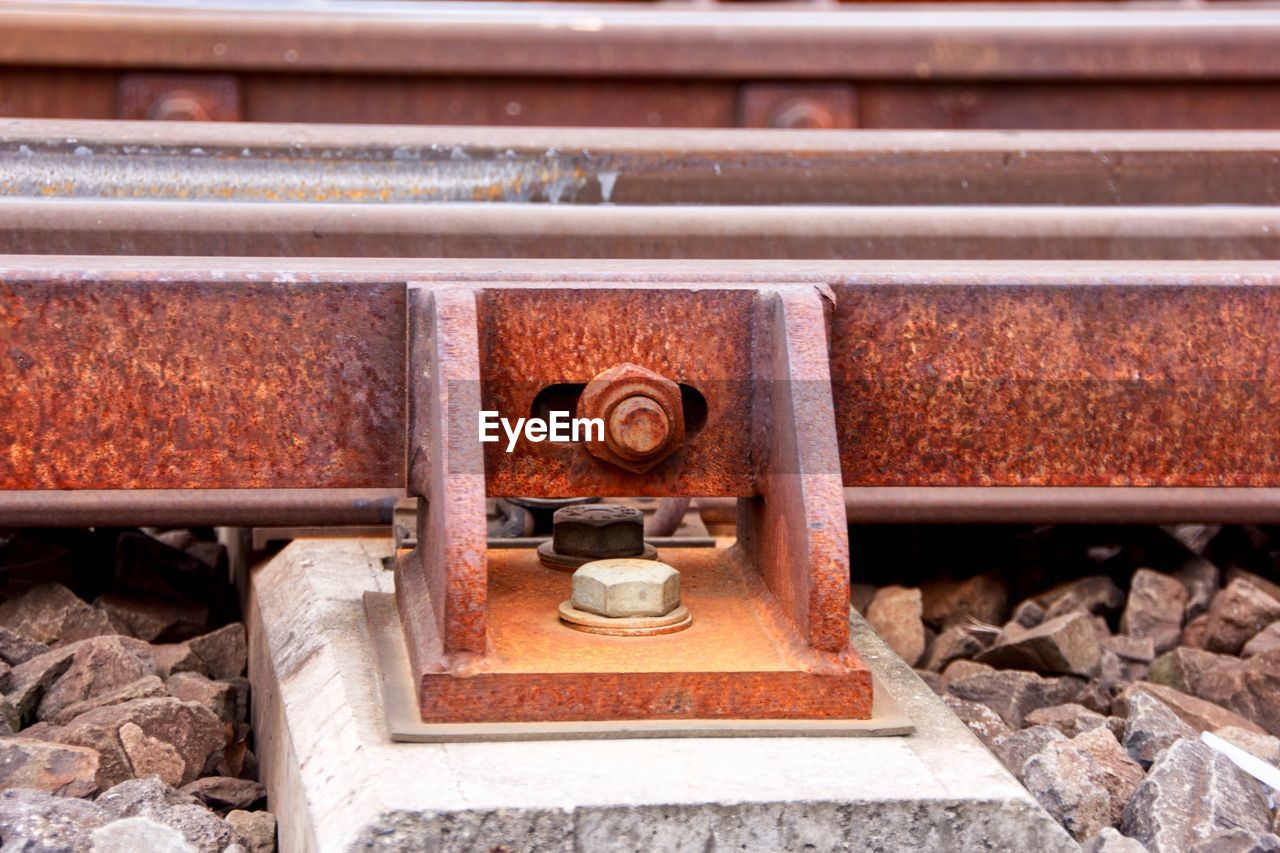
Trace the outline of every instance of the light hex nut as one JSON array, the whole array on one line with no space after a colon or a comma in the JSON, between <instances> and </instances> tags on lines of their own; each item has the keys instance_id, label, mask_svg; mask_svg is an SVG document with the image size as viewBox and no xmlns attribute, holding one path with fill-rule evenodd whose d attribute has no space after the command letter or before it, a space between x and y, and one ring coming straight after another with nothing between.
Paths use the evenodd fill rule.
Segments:
<instances>
[{"instance_id":1,"label":"light hex nut","mask_svg":"<svg viewBox=\"0 0 1280 853\"><path fill-rule=\"evenodd\" d=\"M631 558L616 558L596 561L581 566L573 575L571 604L575 609L615 618L664 616L680 605L680 573L670 566L656 561Z\"/></svg>"}]
</instances>

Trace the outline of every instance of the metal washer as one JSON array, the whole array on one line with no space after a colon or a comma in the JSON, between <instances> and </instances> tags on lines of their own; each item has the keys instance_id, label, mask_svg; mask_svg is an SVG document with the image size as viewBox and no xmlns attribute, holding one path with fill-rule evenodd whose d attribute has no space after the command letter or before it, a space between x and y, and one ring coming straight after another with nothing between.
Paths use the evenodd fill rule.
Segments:
<instances>
[{"instance_id":1,"label":"metal washer","mask_svg":"<svg viewBox=\"0 0 1280 853\"><path fill-rule=\"evenodd\" d=\"M607 617L574 608L571 600L566 600L559 605L559 618L570 628L588 633L612 636L650 636L675 633L692 626L692 618L686 605L682 604L662 617Z\"/></svg>"},{"instance_id":2,"label":"metal washer","mask_svg":"<svg viewBox=\"0 0 1280 853\"><path fill-rule=\"evenodd\" d=\"M545 567L559 571L573 571L589 562L616 557L624 557L648 560L658 560L658 555L657 549L649 543L645 543L643 552L638 555L611 555L610 557L565 555L555 551L553 541L549 540L538 545L537 552L540 560Z\"/></svg>"}]
</instances>

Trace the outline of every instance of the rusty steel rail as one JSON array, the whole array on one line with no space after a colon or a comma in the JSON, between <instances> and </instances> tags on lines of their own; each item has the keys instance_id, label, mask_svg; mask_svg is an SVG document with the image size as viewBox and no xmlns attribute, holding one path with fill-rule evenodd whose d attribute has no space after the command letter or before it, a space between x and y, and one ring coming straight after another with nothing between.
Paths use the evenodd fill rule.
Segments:
<instances>
[{"instance_id":1,"label":"rusty steel rail","mask_svg":"<svg viewBox=\"0 0 1280 853\"><path fill-rule=\"evenodd\" d=\"M1272 205L1280 201L1280 134L1269 132L1024 132L1016 133L848 132L364 127L20 120L0 120L0 197L38 199L347 204L364 206L481 201L575 204L1044 205Z\"/></svg>"},{"instance_id":2,"label":"rusty steel rail","mask_svg":"<svg viewBox=\"0 0 1280 853\"><path fill-rule=\"evenodd\" d=\"M0 200L0 254L186 255L284 257L392 257L788 259L980 259L1249 260L1280 259L1280 207L1174 207L928 206L858 207L514 205L458 204L413 205L271 204L163 201Z\"/></svg>"},{"instance_id":3,"label":"rusty steel rail","mask_svg":"<svg viewBox=\"0 0 1280 853\"><path fill-rule=\"evenodd\" d=\"M1167 506L1168 488L1218 489L1218 510L1206 492L1188 492L1170 515L1202 505L1212 515L1240 512L1268 516L1280 473L1271 462L1280 452L1280 388L1270 377L1280 360L1280 266L1274 263L736 262L363 260L9 257L0 262L0 325L7 330L0 393L0 520L40 492L53 521L79 490L180 489L404 489L405 483L406 282L457 283L494 291L514 323L521 298L573 323L625 324L637 312L651 312L648 335L696 335L700 299L731 305L719 291L813 282L833 293L830 366L842 482L882 501L879 518L921 499L916 493L877 491L887 487L1157 487L1112 492L1140 517L1143 505ZM702 495L717 475L697 447L736 448L730 428L742 390L703 382L717 429L701 434L711 445L691 444L687 462L704 491L683 490L680 478L615 475L605 493ZM578 284L636 289L623 316L598 314L574 292ZM509 365L491 359L485 370L514 371L539 352L538 331L513 328L504 333L521 342ZM539 482L528 466L501 476L493 488L521 491ZM722 496L734 496L743 485L724 479ZM929 499L936 508L954 493L942 488ZM673 298L685 307L667 318ZM568 369L556 381L581 380Z\"/></svg>"}]
</instances>

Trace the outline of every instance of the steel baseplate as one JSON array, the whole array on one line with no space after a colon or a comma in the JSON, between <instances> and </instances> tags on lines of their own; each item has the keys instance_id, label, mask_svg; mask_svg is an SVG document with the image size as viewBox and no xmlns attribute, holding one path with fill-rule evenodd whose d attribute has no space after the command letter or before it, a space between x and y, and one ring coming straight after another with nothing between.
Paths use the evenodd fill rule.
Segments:
<instances>
[{"instance_id":1,"label":"steel baseplate","mask_svg":"<svg viewBox=\"0 0 1280 853\"><path fill-rule=\"evenodd\" d=\"M773 730L783 721L844 721L872 719L872 675L850 645L848 547L828 359L829 291L815 285L703 287L667 282L644 288L577 283L561 286L410 286L407 303L409 350L408 490L420 497L417 547L396 560L396 600L421 722L433 724L573 724L622 731L689 731L753 720L750 731ZM730 549L672 550L663 558L679 570L693 625L681 633L649 637L612 637L575 631L558 622L557 606L569 596L570 577L541 567L534 553L486 549L484 498L505 493L544 498L562 495L714 496L739 498L738 542ZM593 456L582 443L521 441L512 451L476 440L479 411L525 417L565 388L578 387L618 364L635 364L678 385L691 400L678 449L641 473Z\"/></svg>"},{"instance_id":2,"label":"steel baseplate","mask_svg":"<svg viewBox=\"0 0 1280 853\"><path fill-rule=\"evenodd\" d=\"M380 701L391 740L401 742L452 742L541 740L582 740L616 738L723 737L876 737L905 736L915 733L915 726L892 696L875 683L871 717L864 719L666 719L541 722L483 722L473 723L423 722L404 640L403 628L393 594L366 591L363 601L381 688Z\"/></svg>"}]
</instances>

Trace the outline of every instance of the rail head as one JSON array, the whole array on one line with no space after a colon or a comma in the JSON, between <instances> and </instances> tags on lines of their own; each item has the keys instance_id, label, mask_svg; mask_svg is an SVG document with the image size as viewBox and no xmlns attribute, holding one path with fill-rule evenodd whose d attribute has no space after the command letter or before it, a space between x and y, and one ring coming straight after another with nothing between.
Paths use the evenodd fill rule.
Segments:
<instances>
[{"instance_id":1,"label":"rail head","mask_svg":"<svg viewBox=\"0 0 1280 853\"><path fill-rule=\"evenodd\" d=\"M666 4L647 6L538 3L465 5L452 3L331 2L323 5L277 0L271 3L222 2L185 7L162 3L12 3L0 8L0 62L13 65L317 72L588 75L812 78L895 77L910 79L1270 79L1280 74L1280 10L1266 6L1227 8L1169 3L1143 7L1095 4L860 7L856 4L777 4L759 8Z\"/></svg>"}]
</instances>

